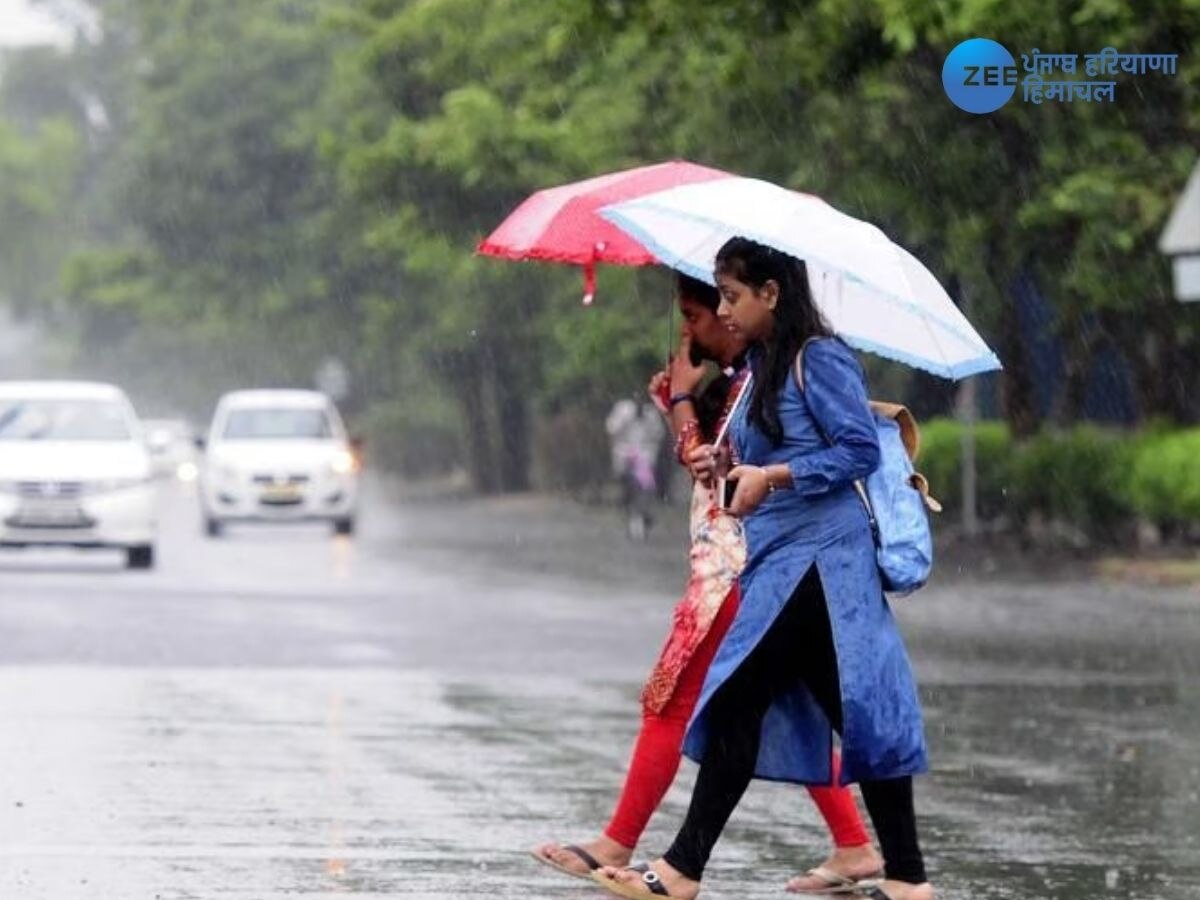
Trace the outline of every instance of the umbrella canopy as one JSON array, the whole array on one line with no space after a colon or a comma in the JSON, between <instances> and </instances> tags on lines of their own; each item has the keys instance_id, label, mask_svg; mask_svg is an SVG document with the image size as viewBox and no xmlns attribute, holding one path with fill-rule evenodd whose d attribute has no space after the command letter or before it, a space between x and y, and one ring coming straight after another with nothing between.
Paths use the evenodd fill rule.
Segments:
<instances>
[{"instance_id":1,"label":"umbrella canopy","mask_svg":"<svg viewBox=\"0 0 1200 900\"><path fill-rule=\"evenodd\" d=\"M681 185L732 177L728 173L681 160L676 160L617 172L538 191L521 203L477 248L478 253L514 260L538 260L577 264L585 267L585 302L594 294L594 267L596 263L639 266L657 263L655 255L634 238L596 214L599 207Z\"/></svg>"},{"instance_id":2,"label":"umbrella canopy","mask_svg":"<svg viewBox=\"0 0 1200 900\"><path fill-rule=\"evenodd\" d=\"M729 239L740 235L805 260L814 297L832 327L848 342L865 350L954 380L1001 367L998 359L925 266L876 227L837 210L819 198L755 179L733 177L674 188L600 208L599 215L619 226L665 264L712 284L716 251Z\"/></svg>"}]
</instances>

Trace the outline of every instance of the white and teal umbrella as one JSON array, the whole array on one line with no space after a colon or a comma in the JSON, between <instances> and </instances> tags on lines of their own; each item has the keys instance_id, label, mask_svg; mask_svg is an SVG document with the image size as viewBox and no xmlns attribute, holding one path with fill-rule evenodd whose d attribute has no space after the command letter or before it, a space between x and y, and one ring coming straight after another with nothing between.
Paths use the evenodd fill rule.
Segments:
<instances>
[{"instance_id":1,"label":"white and teal umbrella","mask_svg":"<svg viewBox=\"0 0 1200 900\"><path fill-rule=\"evenodd\" d=\"M601 208L598 213L644 245L664 264L712 284L715 253L730 237L746 237L806 261L814 298L833 329L853 346L953 380L1002 367L998 358L957 307L932 273L916 258L873 225L840 212L821 199L756 179L729 177L672 188Z\"/></svg>"}]
</instances>

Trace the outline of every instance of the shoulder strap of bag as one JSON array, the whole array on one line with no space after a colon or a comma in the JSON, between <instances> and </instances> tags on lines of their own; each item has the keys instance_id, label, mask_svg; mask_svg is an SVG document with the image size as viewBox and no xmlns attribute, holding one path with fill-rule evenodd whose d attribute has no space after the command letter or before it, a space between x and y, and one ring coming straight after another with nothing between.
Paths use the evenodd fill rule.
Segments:
<instances>
[{"instance_id":1,"label":"shoulder strap of bag","mask_svg":"<svg viewBox=\"0 0 1200 900\"><path fill-rule=\"evenodd\" d=\"M803 360L805 350L809 344L819 339L815 337L810 337L805 340L797 353L794 363L794 373L797 385L803 395L805 388L803 369Z\"/></svg>"},{"instance_id":2,"label":"shoulder strap of bag","mask_svg":"<svg viewBox=\"0 0 1200 900\"><path fill-rule=\"evenodd\" d=\"M910 461L915 464L920 450L920 430L915 418L911 412L905 405L871 400L871 407L875 413L896 423L907 455Z\"/></svg>"}]
</instances>

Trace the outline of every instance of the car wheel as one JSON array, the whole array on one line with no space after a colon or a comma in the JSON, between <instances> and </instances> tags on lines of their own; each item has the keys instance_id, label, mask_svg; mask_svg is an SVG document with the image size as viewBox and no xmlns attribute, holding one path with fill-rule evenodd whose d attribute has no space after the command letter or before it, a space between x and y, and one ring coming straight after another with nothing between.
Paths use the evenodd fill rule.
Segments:
<instances>
[{"instance_id":1,"label":"car wheel","mask_svg":"<svg viewBox=\"0 0 1200 900\"><path fill-rule=\"evenodd\" d=\"M355 519L347 517L335 520L334 525L335 534L342 535L352 535L355 531Z\"/></svg>"},{"instance_id":2,"label":"car wheel","mask_svg":"<svg viewBox=\"0 0 1200 900\"><path fill-rule=\"evenodd\" d=\"M221 536L223 532L223 524L218 520L207 516L204 521L205 534L209 537L215 538Z\"/></svg>"},{"instance_id":3,"label":"car wheel","mask_svg":"<svg viewBox=\"0 0 1200 900\"><path fill-rule=\"evenodd\" d=\"M137 545L126 548L126 567L130 569L135 569L144 570L153 568L155 555L153 545Z\"/></svg>"}]
</instances>

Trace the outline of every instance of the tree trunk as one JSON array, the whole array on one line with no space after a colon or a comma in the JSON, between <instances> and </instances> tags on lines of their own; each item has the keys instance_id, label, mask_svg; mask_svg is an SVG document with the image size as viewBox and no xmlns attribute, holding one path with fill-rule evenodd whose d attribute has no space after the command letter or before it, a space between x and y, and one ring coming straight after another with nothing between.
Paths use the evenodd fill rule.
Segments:
<instances>
[{"instance_id":1,"label":"tree trunk","mask_svg":"<svg viewBox=\"0 0 1200 900\"><path fill-rule=\"evenodd\" d=\"M1041 423L1035 388L1018 306L1018 299L1012 292L1005 290L1005 302L1001 303L999 354L1004 367L999 379L1001 409L1015 438L1025 438L1037 433ZM1008 279L993 272L993 281L997 284L1006 284Z\"/></svg>"},{"instance_id":2,"label":"tree trunk","mask_svg":"<svg viewBox=\"0 0 1200 900\"><path fill-rule=\"evenodd\" d=\"M1164 412L1180 424L1194 424L1200 422L1200 339L1200 310L1194 305L1178 303L1172 323L1165 383Z\"/></svg>"},{"instance_id":3,"label":"tree trunk","mask_svg":"<svg viewBox=\"0 0 1200 900\"><path fill-rule=\"evenodd\" d=\"M1059 330L1064 349L1063 375L1062 386L1055 399L1054 406L1054 419L1059 425L1069 426L1082 419L1095 347L1093 326L1080 317L1072 316L1067 321L1067 327Z\"/></svg>"},{"instance_id":4,"label":"tree trunk","mask_svg":"<svg viewBox=\"0 0 1200 900\"><path fill-rule=\"evenodd\" d=\"M1121 344L1132 367L1139 422L1161 416L1182 424L1193 419L1196 386L1200 371L1197 366L1195 340L1179 339L1185 325L1182 316L1193 311L1169 299L1156 303L1148 303L1135 320L1126 323Z\"/></svg>"},{"instance_id":5,"label":"tree trunk","mask_svg":"<svg viewBox=\"0 0 1200 900\"><path fill-rule=\"evenodd\" d=\"M499 375L495 383L497 418L497 439L500 486L503 491L524 491L530 488L531 422L527 386L523 377L520 361L506 357L496 365Z\"/></svg>"},{"instance_id":6,"label":"tree trunk","mask_svg":"<svg viewBox=\"0 0 1200 900\"><path fill-rule=\"evenodd\" d=\"M1200 382L1200 341L1193 341L1191 346L1177 348L1177 375L1172 384L1172 406L1179 422L1191 426L1200 425L1200 393L1196 390Z\"/></svg>"},{"instance_id":7,"label":"tree trunk","mask_svg":"<svg viewBox=\"0 0 1200 900\"><path fill-rule=\"evenodd\" d=\"M479 492L486 494L496 493L499 489L499 473L491 435L489 408L489 373L486 366L479 365L477 361L462 360L461 378L456 380L455 385L465 420L465 445L467 466L472 483Z\"/></svg>"}]
</instances>

